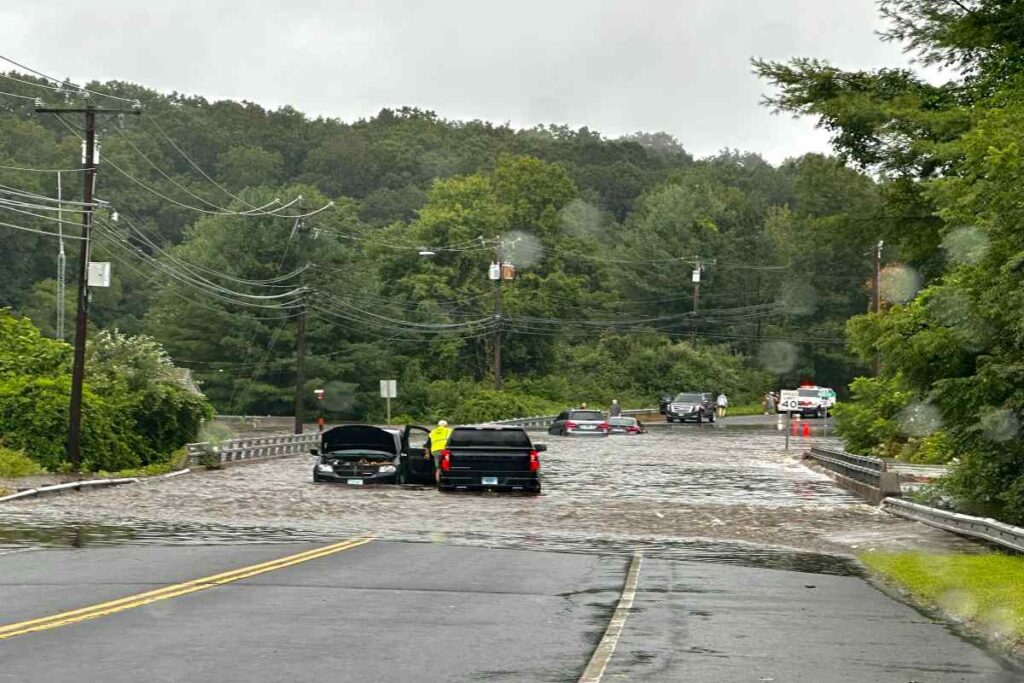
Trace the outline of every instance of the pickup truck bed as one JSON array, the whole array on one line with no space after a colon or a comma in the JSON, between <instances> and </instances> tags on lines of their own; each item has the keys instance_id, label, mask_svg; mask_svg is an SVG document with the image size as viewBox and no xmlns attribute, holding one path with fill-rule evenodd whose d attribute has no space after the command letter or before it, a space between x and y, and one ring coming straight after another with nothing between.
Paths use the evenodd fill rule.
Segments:
<instances>
[{"instance_id":1,"label":"pickup truck bed","mask_svg":"<svg viewBox=\"0 0 1024 683\"><path fill-rule=\"evenodd\" d=\"M539 454L543 446L534 446L521 428L497 428L474 427L470 428L456 428L448 442L448 447L442 452L438 472L438 485L441 490L507 490L539 493L541 489ZM502 445L517 441L518 445ZM512 435L512 429L520 432ZM474 445L459 445L469 442Z\"/></svg>"}]
</instances>

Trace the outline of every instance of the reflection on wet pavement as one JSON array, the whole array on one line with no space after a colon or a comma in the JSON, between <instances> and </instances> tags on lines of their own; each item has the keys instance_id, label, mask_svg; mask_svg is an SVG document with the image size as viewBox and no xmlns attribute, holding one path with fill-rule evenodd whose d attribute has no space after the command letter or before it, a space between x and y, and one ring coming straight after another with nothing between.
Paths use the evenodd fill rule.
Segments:
<instances>
[{"instance_id":1,"label":"reflection on wet pavement","mask_svg":"<svg viewBox=\"0 0 1024 683\"><path fill-rule=\"evenodd\" d=\"M577 440L534 435L550 444L543 461L544 493L540 496L489 494L442 494L424 487L352 487L311 484L311 458L292 458L87 493L13 503L0 507L0 548L120 543L250 543L317 540L351 534L373 534L381 538L574 551L630 552L640 544L651 555L845 574L856 571L853 564L833 557L872 547L968 549L977 547L952 535L889 516L837 488L827 477L805 467L782 449L782 437L775 432L693 427L658 431L643 436Z\"/></svg>"}]
</instances>

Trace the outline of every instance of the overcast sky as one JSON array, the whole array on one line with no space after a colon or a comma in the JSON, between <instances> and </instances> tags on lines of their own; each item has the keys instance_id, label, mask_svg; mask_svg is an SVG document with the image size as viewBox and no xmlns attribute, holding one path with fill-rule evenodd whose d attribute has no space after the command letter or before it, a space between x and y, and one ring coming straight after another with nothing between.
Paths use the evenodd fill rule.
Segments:
<instances>
[{"instance_id":1,"label":"overcast sky","mask_svg":"<svg viewBox=\"0 0 1024 683\"><path fill-rule=\"evenodd\" d=\"M160 90L252 101L271 108L289 104L306 113L350 120L371 116L384 107L410 105L434 110L446 118L488 120L525 128L541 122L585 126L612 137L640 130L671 132L692 152L702 157L727 147L758 152L774 163L809 151L827 151L827 137L809 121L771 115L758 101L767 88L751 73L749 58L821 57L847 68L905 65L909 61L895 45L882 43L873 32L883 27L872 0L521 0L501 3L484 0L292 0L288 3L175 0L33 0L0 5L0 53L47 73L76 80L128 80Z\"/></svg>"}]
</instances>

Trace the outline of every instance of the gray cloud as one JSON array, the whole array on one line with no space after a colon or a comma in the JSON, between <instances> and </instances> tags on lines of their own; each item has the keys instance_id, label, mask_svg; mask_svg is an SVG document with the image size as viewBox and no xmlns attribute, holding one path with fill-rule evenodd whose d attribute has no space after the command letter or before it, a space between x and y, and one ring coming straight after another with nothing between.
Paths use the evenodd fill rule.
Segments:
<instances>
[{"instance_id":1,"label":"gray cloud","mask_svg":"<svg viewBox=\"0 0 1024 683\"><path fill-rule=\"evenodd\" d=\"M449 118L477 118L527 127L539 123L566 123L573 127L586 126L612 137L639 130L671 132L698 156L729 147L759 152L773 162L809 151L827 151L827 137L809 121L773 116L758 103L767 87L751 74L749 57L821 56L849 69L908 63L897 46L881 43L873 32L881 27L872 1L768 0L527 0L511 3L462 0L413 1L295 0L287 4L198 1L53 0L0 7L0 43L9 56L61 77L130 80L161 90L254 101L272 108L288 104L307 113L350 120L374 115L381 107L409 105L432 109Z\"/></svg>"}]
</instances>

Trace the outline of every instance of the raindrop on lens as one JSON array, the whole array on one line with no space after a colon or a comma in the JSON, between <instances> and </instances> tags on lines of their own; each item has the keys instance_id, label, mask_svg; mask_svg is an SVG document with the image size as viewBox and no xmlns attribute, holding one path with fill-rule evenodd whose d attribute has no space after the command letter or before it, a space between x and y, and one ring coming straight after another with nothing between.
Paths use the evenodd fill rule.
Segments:
<instances>
[{"instance_id":1,"label":"raindrop on lens","mask_svg":"<svg viewBox=\"0 0 1024 683\"><path fill-rule=\"evenodd\" d=\"M1014 439L1018 434L1020 425L1019 420L1012 411L1005 409L997 409L983 415L979 421L979 425L985 437L989 440L1002 443Z\"/></svg>"},{"instance_id":2,"label":"raindrop on lens","mask_svg":"<svg viewBox=\"0 0 1024 683\"><path fill-rule=\"evenodd\" d=\"M880 272L880 295L882 299L890 303L906 303L915 297L921 288L923 280L920 274L914 269L904 265L889 265Z\"/></svg>"},{"instance_id":3,"label":"raindrop on lens","mask_svg":"<svg viewBox=\"0 0 1024 683\"><path fill-rule=\"evenodd\" d=\"M762 345L759 355L759 362L764 369L774 374L784 374L793 370L797 364L798 354L796 346L789 342L783 341L768 341Z\"/></svg>"},{"instance_id":4,"label":"raindrop on lens","mask_svg":"<svg viewBox=\"0 0 1024 683\"><path fill-rule=\"evenodd\" d=\"M543 247L539 239L533 235L522 231L512 231L502 237L501 246L503 259L515 265L517 269L527 268L536 264L542 257Z\"/></svg>"},{"instance_id":5,"label":"raindrop on lens","mask_svg":"<svg viewBox=\"0 0 1024 683\"><path fill-rule=\"evenodd\" d=\"M899 414L897 419L901 432L907 436L922 437L929 436L941 428L942 420L939 410L933 405L926 403L912 403L903 409Z\"/></svg>"},{"instance_id":6,"label":"raindrop on lens","mask_svg":"<svg viewBox=\"0 0 1024 683\"><path fill-rule=\"evenodd\" d=\"M942 246L951 262L961 264L974 264L979 262L986 256L989 246L989 240L987 235L981 230L975 227L969 226L956 229L945 235L942 241Z\"/></svg>"},{"instance_id":7,"label":"raindrop on lens","mask_svg":"<svg viewBox=\"0 0 1024 683\"><path fill-rule=\"evenodd\" d=\"M599 237L601 230L602 217L600 210L582 199L575 199L562 209L560 213L563 229L569 234L576 237L587 238Z\"/></svg>"}]
</instances>

